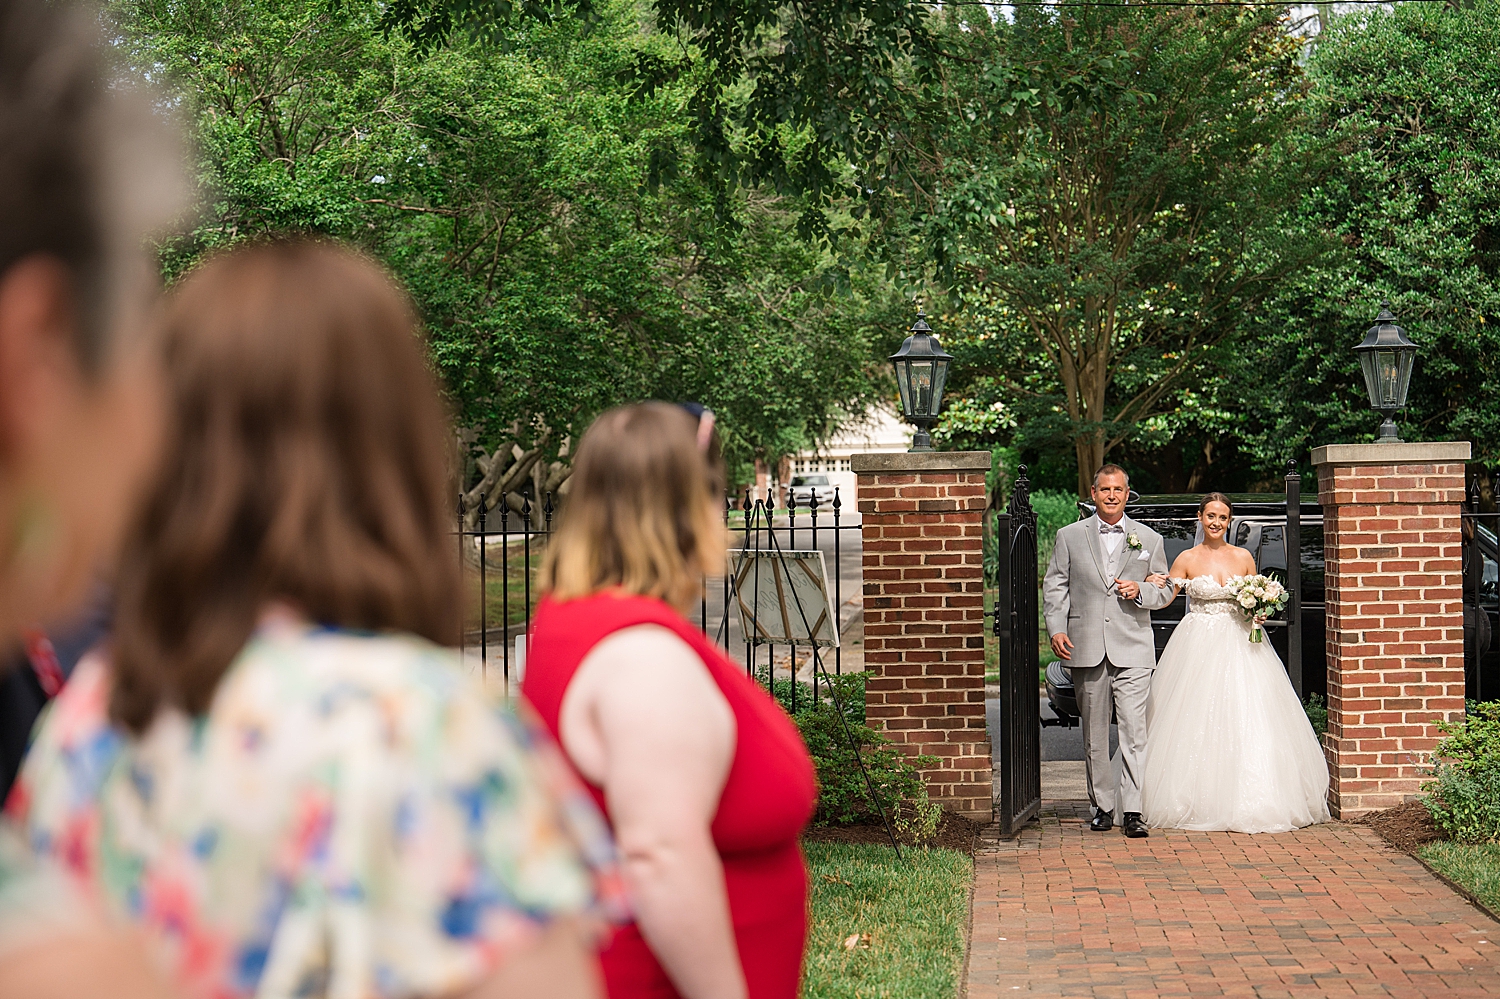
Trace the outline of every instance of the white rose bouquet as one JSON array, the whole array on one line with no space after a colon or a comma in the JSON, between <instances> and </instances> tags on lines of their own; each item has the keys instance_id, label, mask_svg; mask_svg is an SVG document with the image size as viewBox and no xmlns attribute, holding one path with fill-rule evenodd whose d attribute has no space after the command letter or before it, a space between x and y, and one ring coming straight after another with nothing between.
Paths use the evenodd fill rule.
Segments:
<instances>
[{"instance_id":1,"label":"white rose bouquet","mask_svg":"<svg viewBox=\"0 0 1500 999\"><path fill-rule=\"evenodd\" d=\"M1253 623L1249 639L1253 643L1263 642L1264 634L1259 622L1282 610L1288 602L1290 594L1280 582L1268 576L1259 574L1233 577L1226 584L1226 588L1230 591L1245 617Z\"/></svg>"}]
</instances>

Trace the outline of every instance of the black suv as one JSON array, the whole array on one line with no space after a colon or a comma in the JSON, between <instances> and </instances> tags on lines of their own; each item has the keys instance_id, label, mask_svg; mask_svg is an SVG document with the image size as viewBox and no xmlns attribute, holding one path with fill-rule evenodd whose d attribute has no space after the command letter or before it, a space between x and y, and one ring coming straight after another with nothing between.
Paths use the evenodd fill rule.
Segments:
<instances>
[{"instance_id":1,"label":"black suv","mask_svg":"<svg viewBox=\"0 0 1500 999\"><path fill-rule=\"evenodd\" d=\"M1316 500L1304 499L1300 505L1300 537L1303 697L1317 693L1326 700L1327 692L1323 512ZM1234 516L1227 536L1233 543L1250 551L1262 573L1284 580L1287 568L1286 549L1287 504L1281 494L1230 494ZM1133 497L1125 509L1128 516L1158 532L1164 539L1167 564L1198 541L1197 495L1153 495ZM1495 534L1480 526L1477 537L1483 558L1480 604L1493 622L1500 610L1500 571ZM1068 671L1053 663L1047 670L1047 690L1052 710L1067 724L1078 714ZM1181 594L1171 605L1152 613L1156 649L1159 657L1185 610L1186 600ZM1483 690L1488 700L1500 689L1500 652L1492 646L1482 658ZM1288 628L1273 619L1266 632L1283 663L1287 660ZM1471 647L1472 590L1466 585L1466 657ZM1094 515L1092 503L1079 502L1079 519Z\"/></svg>"}]
</instances>

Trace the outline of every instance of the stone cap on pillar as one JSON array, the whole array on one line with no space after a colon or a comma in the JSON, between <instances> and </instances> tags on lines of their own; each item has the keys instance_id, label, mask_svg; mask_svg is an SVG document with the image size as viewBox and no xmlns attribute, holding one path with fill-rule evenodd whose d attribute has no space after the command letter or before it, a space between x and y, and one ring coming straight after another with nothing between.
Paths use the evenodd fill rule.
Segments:
<instances>
[{"instance_id":1,"label":"stone cap on pillar","mask_svg":"<svg viewBox=\"0 0 1500 999\"><path fill-rule=\"evenodd\" d=\"M1469 441L1456 442L1434 442L1339 444L1326 445L1315 448L1312 453L1313 466L1332 465L1403 465L1466 462L1471 458L1472 446Z\"/></svg>"},{"instance_id":2,"label":"stone cap on pillar","mask_svg":"<svg viewBox=\"0 0 1500 999\"><path fill-rule=\"evenodd\" d=\"M882 472L901 473L987 471L991 468L993 459L990 451L956 451L950 452L930 451L926 452L890 452L858 453L851 456L852 471L856 473L877 473Z\"/></svg>"}]
</instances>

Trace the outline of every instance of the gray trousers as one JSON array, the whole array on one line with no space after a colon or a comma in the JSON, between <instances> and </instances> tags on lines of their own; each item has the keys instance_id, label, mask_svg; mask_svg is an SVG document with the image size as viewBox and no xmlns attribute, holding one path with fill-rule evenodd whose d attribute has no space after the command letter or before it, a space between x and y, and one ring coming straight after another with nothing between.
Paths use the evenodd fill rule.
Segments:
<instances>
[{"instance_id":1,"label":"gray trousers","mask_svg":"<svg viewBox=\"0 0 1500 999\"><path fill-rule=\"evenodd\" d=\"M1145 668L1119 668L1106 659L1095 667L1071 669L1085 746L1086 770L1091 804L1107 813L1140 812L1142 808L1141 780L1143 775L1146 738L1146 715L1153 671ZM1117 781L1109 752L1109 730L1112 706L1118 726L1118 748L1123 768Z\"/></svg>"}]
</instances>

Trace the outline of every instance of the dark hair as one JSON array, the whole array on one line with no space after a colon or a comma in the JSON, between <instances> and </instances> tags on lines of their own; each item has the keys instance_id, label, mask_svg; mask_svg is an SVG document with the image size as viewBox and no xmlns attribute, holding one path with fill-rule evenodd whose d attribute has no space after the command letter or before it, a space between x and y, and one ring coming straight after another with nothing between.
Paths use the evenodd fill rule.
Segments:
<instances>
[{"instance_id":1,"label":"dark hair","mask_svg":"<svg viewBox=\"0 0 1500 999\"><path fill-rule=\"evenodd\" d=\"M1097 488L1100 478L1106 475L1113 475L1117 474L1124 477L1128 488L1130 479L1127 472L1119 465L1112 463L1106 463L1097 470L1093 478L1092 485Z\"/></svg>"},{"instance_id":2,"label":"dark hair","mask_svg":"<svg viewBox=\"0 0 1500 999\"><path fill-rule=\"evenodd\" d=\"M453 539L452 439L445 409L426 361L411 305L389 276L360 255L328 242L272 242L245 247L213 258L186 277L172 295L163 332L171 420L163 467L127 543L119 574L111 718L140 733L165 703L201 715L268 602L282 598L319 624L374 630L402 630L445 644L456 643L461 620L460 575Z\"/></svg>"},{"instance_id":3,"label":"dark hair","mask_svg":"<svg viewBox=\"0 0 1500 999\"><path fill-rule=\"evenodd\" d=\"M28 255L44 254L62 261L73 279L79 313L77 352L88 368L96 368L108 350L111 325L108 321L120 295L151 272L145 253L147 236L160 233L185 208L187 191L177 136L141 94L114 77L96 28L97 15L86 5L55 0L0 0L0 275Z\"/></svg>"},{"instance_id":4,"label":"dark hair","mask_svg":"<svg viewBox=\"0 0 1500 999\"><path fill-rule=\"evenodd\" d=\"M1212 502L1219 502L1226 506L1232 516L1233 508L1233 504L1226 495L1220 492L1210 492L1202 497L1198 506L1198 513L1202 514L1205 510L1208 504Z\"/></svg>"}]
</instances>

